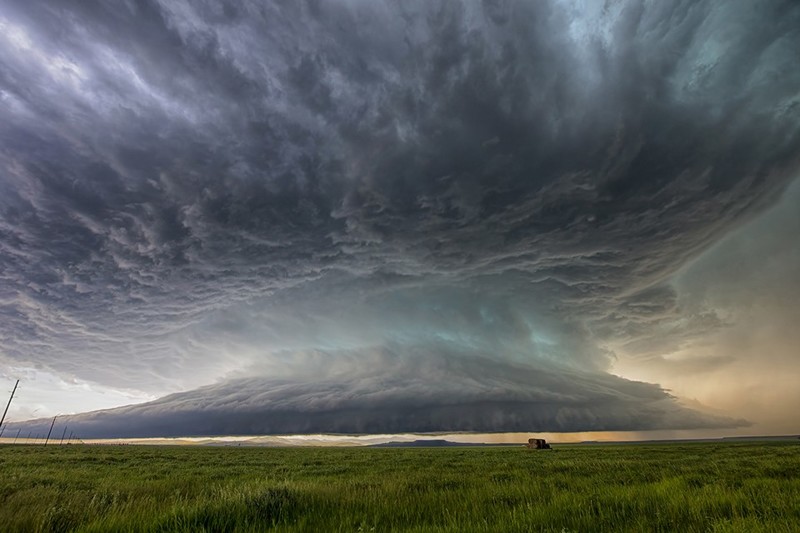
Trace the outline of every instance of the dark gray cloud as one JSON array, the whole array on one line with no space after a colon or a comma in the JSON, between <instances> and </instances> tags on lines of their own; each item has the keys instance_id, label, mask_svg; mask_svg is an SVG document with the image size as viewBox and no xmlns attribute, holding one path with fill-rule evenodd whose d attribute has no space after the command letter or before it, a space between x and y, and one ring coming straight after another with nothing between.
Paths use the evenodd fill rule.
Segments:
<instances>
[{"instance_id":1,"label":"dark gray cloud","mask_svg":"<svg viewBox=\"0 0 800 533\"><path fill-rule=\"evenodd\" d=\"M251 369L318 384L323 397L331 384L319 369L334 369L367 346L389 346L398 353L437 352L440 343L505 364L530 364L547 374L566 368L604 380L616 346L658 353L684 338L723 325L715 312L687 316L668 279L688 260L776 200L800 164L799 7L792 1L592 2L342 2L138 2L114 6L99 2L7 2L0 11L0 327L1 359L9 365L39 367L107 385L162 393L211 383ZM631 429L681 424L653 415L627 418ZM386 397L385 410L406 405L401 397ZM695 415L676 411L688 426L697 426ZM353 382L344 378L333 390L346 390Z\"/></svg>"}]
</instances>

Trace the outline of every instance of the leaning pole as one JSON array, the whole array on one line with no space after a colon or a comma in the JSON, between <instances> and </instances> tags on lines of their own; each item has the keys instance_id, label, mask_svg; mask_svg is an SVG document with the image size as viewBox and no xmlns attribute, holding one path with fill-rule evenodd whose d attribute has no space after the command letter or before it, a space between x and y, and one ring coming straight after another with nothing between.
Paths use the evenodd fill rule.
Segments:
<instances>
[{"instance_id":1,"label":"leaning pole","mask_svg":"<svg viewBox=\"0 0 800 533\"><path fill-rule=\"evenodd\" d=\"M10 405L18 386L20 380L16 380L16 382L12 392L1 419L0 420L0 429L2 429L5 418Z\"/></svg>"},{"instance_id":2,"label":"leaning pole","mask_svg":"<svg viewBox=\"0 0 800 533\"><path fill-rule=\"evenodd\" d=\"M53 420L51 424L50 428L45 441L44 446L46 446L48 442L54 426L57 416L54 416Z\"/></svg>"}]
</instances>

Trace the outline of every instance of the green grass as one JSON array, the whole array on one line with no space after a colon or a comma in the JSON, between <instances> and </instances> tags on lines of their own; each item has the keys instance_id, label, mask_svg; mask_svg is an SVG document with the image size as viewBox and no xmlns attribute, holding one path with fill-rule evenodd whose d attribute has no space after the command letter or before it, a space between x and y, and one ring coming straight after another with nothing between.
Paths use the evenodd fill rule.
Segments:
<instances>
[{"instance_id":1,"label":"green grass","mask_svg":"<svg viewBox=\"0 0 800 533\"><path fill-rule=\"evenodd\" d=\"M451 531L464 532L571 531L800 532L800 443L696 444L595 446L563 446L551 452L509 448L386 449L85 446L0 446L0 531L325 531Z\"/></svg>"}]
</instances>

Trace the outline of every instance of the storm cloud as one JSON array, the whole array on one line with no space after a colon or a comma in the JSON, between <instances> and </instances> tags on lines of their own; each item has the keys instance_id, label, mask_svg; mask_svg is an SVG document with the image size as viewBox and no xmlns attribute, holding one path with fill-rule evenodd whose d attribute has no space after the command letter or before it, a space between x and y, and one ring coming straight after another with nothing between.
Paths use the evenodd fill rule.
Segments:
<instances>
[{"instance_id":1,"label":"storm cloud","mask_svg":"<svg viewBox=\"0 0 800 533\"><path fill-rule=\"evenodd\" d=\"M776 202L800 168L800 6L790 1L688 1L394 2L346 0L328 2L6 2L0 12L0 359L6 366L39 368L101 385L151 394L187 391L138 408L95 415L97 420L122 432L121 415L146 435L168 426L189 433L226 432L493 431L681 428L741 424L683 409L662 388L609 375L618 351L662 354L685 340L725 327L725 316L685 308L671 279L693 258ZM201 425L208 410L237 424Z\"/></svg>"}]
</instances>

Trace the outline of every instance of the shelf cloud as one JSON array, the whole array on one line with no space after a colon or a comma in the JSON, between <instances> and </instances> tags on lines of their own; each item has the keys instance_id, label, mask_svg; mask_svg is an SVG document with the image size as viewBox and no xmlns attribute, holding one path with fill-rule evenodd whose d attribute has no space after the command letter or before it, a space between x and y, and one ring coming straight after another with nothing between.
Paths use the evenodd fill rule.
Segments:
<instances>
[{"instance_id":1,"label":"shelf cloud","mask_svg":"<svg viewBox=\"0 0 800 533\"><path fill-rule=\"evenodd\" d=\"M418 353L407 346L349 353L354 365L307 380L254 377L233 379L187 392L177 393L149 403L59 418L57 423L82 437L159 437L197 435L221 435L331 433L338 434L385 434L415 432L496 432L537 430L554 432L667 429L727 428L748 426L748 421L700 413L681 405L658 386L607 375L566 370L558 366L531 367L458 353L449 353L446 348L429 346ZM49 430L50 420L45 419L9 426L16 429L44 434ZM325 359L337 356L327 354L316 354Z\"/></svg>"}]
</instances>

